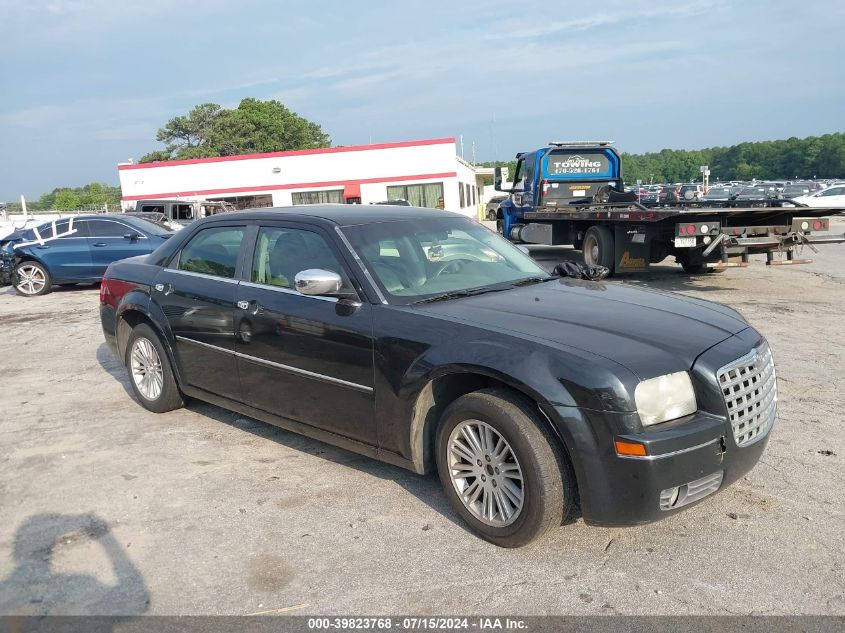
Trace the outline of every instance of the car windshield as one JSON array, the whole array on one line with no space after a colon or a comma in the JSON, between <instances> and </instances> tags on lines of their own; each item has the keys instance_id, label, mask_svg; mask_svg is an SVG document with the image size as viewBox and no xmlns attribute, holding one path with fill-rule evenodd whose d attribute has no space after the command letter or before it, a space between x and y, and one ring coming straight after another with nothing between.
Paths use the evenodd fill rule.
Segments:
<instances>
[{"instance_id":1,"label":"car windshield","mask_svg":"<svg viewBox=\"0 0 845 633\"><path fill-rule=\"evenodd\" d=\"M553 278L526 254L494 232L466 218L456 217L390 221L380 223L345 227L341 230L365 264L381 289L395 304L407 304L422 301L510 288L516 282L540 281Z\"/></svg>"},{"instance_id":2,"label":"car windshield","mask_svg":"<svg viewBox=\"0 0 845 633\"><path fill-rule=\"evenodd\" d=\"M708 198L729 198L729 191L725 189L712 189L706 194Z\"/></svg>"}]
</instances>

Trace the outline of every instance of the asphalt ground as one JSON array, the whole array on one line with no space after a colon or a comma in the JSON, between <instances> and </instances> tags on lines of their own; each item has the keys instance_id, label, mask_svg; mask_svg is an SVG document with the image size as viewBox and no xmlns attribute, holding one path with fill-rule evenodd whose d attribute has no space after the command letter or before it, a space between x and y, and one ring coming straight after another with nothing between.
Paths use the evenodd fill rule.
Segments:
<instances>
[{"instance_id":1,"label":"asphalt ground","mask_svg":"<svg viewBox=\"0 0 845 633\"><path fill-rule=\"evenodd\" d=\"M126 370L102 342L96 288L60 289L36 300L16 296L10 288L0 289L0 404L0 614L433 614L845 614L845 520L845 424L843 313L845 309L845 245L823 246L812 265L771 268L755 257L755 266L691 278L667 260L648 274L608 281L678 292L735 306L769 339L779 370L780 414L762 461L745 478L697 506L655 524L623 529L592 528L579 520L520 550L500 550L469 533L447 504L436 477L422 477L199 402L162 416L147 412L131 398ZM532 254L547 267L579 255L569 248L531 248ZM840 220L832 230L845 231Z\"/></svg>"}]
</instances>

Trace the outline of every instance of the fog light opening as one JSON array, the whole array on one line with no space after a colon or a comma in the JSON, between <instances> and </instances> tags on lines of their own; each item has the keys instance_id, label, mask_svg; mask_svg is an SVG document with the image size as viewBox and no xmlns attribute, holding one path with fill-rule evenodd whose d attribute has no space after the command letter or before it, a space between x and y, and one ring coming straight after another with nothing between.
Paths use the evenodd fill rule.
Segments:
<instances>
[{"instance_id":1,"label":"fog light opening","mask_svg":"<svg viewBox=\"0 0 845 633\"><path fill-rule=\"evenodd\" d=\"M680 487L675 487L669 498L669 504L668 504L670 508L675 506L680 496Z\"/></svg>"}]
</instances>

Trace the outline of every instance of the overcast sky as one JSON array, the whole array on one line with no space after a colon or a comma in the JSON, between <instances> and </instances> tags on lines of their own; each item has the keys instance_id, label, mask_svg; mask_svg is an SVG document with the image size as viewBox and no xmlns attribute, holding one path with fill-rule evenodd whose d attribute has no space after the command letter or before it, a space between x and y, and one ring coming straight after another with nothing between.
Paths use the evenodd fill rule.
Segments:
<instances>
[{"instance_id":1,"label":"overcast sky","mask_svg":"<svg viewBox=\"0 0 845 633\"><path fill-rule=\"evenodd\" d=\"M77 186L94 181L117 183L116 164L158 148L155 131L169 119L204 101L234 107L242 97L274 98L323 127L337 145L463 135L467 160L474 140L478 160L504 159L556 139L613 139L622 151L640 152L664 148L697 148L738 142L845 131L845 3L841 0L710 0L566 2L495 0L400 2L321 0L308 2L241 0L0 0L0 200L35 197L58 186Z\"/></svg>"}]
</instances>

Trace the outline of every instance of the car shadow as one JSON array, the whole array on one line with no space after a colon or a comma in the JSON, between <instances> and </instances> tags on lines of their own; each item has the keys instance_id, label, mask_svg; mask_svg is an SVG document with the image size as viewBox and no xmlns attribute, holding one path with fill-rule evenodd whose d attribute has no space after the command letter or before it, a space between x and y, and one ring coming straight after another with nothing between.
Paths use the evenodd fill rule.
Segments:
<instances>
[{"instance_id":1,"label":"car shadow","mask_svg":"<svg viewBox=\"0 0 845 633\"><path fill-rule=\"evenodd\" d=\"M134 399L135 397L130 384L130 379L126 367L104 341L98 347L96 351L96 360L104 370L118 382L119 382L128 395Z\"/></svg>"},{"instance_id":2,"label":"car shadow","mask_svg":"<svg viewBox=\"0 0 845 633\"><path fill-rule=\"evenodd\" d=\"M320 457L325 460L357 470L368 475L396 483L425 504L468 532L462 520L451 508L442 491L437 475L418 475L402 468L331 445L234 412L200 400L188 399L185 408L191 411L264 439L275 442L288 448ZM140 406L131 387L127 370L106 344L102 342L96 352L96 359L103 369L120 384L129 396Z\"/></svg>"},{"instance_id":3,"label":"car shadow","mask_svg":"<svg viewBox=\"0 0 845 633\"><path fill-rule=\"evenodd\" d=\"M0 614L4 616L94 615L107 616L122 616L97 620L97 630L112 630L118 622L149 611L150 596L142 575L133 564L105 521L94 514L86 513L73 515L55 514L37 514L29 517L17 528L13 546L14 567L8 575L0 580ZM114 577L115 583L105 583L93 575L58 571L66 555L79 559L78 549L92 543L100 547L108 560L109 569L104 571L105 575Z\"/></svg>"},{"instance_id":4,"label":"car shadow","mask_svg":"<svg viewBox=\"0 0 845 633\"><path fill-rule=\"evenodd\" d=\"M290 449L316 456L328 462L354 469L369 476L395 483L429 507L465 531L471 533L460 517L451 507L442 490L437 474L419 475L400 467L338 447L262 421L242 415L203 401L192 399L185 404L187 409L263 439L271 441Z\"/></svg>"}]
</instances>

